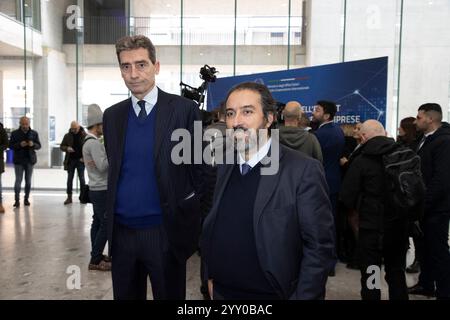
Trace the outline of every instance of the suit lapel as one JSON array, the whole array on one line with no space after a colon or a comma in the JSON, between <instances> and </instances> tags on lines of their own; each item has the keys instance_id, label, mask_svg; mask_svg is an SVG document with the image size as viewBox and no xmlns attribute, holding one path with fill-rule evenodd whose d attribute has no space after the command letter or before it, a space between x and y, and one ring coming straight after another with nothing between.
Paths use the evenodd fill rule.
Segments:
<instances>
[{"instance_id":1,"label":"suit lapel","mask_svg":"<svg viewBox=\"0 0 450 320\"><path fill-rule=\"evenodd\" d=\"M132 106L131 97L123 102L123 105L118 109L117 113L115 126L116 130L116 140L118 144L118 158L119 168L120 168L123 156L124 145L125 141L128 122L128 114Z\"/></svg>"},{"instance_id":2,"label":"suit lapel","mask_svg":"<svg viewBox=\"0 0 450 320\"><path fill-rule=\"evenodd\" d=\"M213 205L210 211L211 215L211 225L214 226L217 215L218 208L220 204L223 194L231 176L234 167L233 163L229 165L223 165L225 166L223 174L219 176L218 174L217 179L217 181L221 183L220 184L215 192L217 193L214 197ZM209 229L213 231L213 227Z\"/></svg>"},{"instance_id":3,"label":"suit lapel","mask_svg":"<svg viewBox=\"0 0 450 320\"><path fill-rule=\"evenodd\" d=\"M272 195L275 191L279 184L278 182L280 177L279 171L277 174L269 175L261 175L259 184L255 200L254 207L253 215L254 221L253 219L254 228L255 232L256 232L259 219L265 207L271 198ZM280 146L279 153L280 151L280 159L279 157L280 165L279 170L281 170L281 162L283 155L283 150Z\"/></svg>"},{"instance_id":4,"label":"suit lapel","mask_svg":"<svg viewBox=\"0 0 450 320\"><path fill-rule=\"evenodd\" d=\"M160 150L162 142L166 134L171 134L168 129L171 118L174 112L174 106L171 102L170 96L163 91L158 88L158 98L157 102L155 106L156 110L156 117L155 140L155 148L154 152L155 158L160 154Z\"/></svg>"}]
</instances>

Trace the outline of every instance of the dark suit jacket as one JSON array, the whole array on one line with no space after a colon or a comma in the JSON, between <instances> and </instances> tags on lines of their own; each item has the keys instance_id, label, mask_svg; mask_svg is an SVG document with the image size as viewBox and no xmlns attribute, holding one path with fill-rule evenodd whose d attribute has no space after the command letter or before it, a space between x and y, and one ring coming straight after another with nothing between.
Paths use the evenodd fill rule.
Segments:
<instances>
[{"instance_id":1,"label":"dark suit jacket","mask_svg":"<svg viewBox=\"0 0 450 320\"><path fill-rule=\"evenodd\" d=\"M325 170L326 180L330 190L330 194L339 193L341 181L341 176L339 160L343 154L345 143L344 133L338 125L334 123L329 123L324 125L314 132L314 133L318 139L321 146L323 158L323 165Z\"/></svg>"},{"instance_id":2,"label":"dark suit jacket","mask_svg":"<svg viewBox=\"0 0 450 320\"><path fill-rule=\"evenodd\" d=\"M154 107L156 112L155 145L154 155L155 163L155 170L162 211L163 226L166 232L171 250L180 260L188 258L198 247L198 239L201 225L199 203L201 188L201 172L192 165L175 165L171 160L171 153L173 146L177 145L179 141L171 141L172 132L176 129L183 128L188 130L192 135L194 127L194 121L200 119L198 108L193 101L174 95L166 93L158 88L158 100ZM128 111L132 108L131 97L105 110L103 121L103 127L106 151L109 163L108 176L107 211L108 239L111 246L114 221L116 194L124 151L124 145L128 120Z\"/></svg>"},{"instance_id":3,"label":"dark suit jacket","mask_svg":"<svg viewBox=\"0 0 450 320\"><path fill-rule=\"evenodd\" d=\"M450 214L450 172L449 168L450 158L450 126L447 122L443 122L441 127L433 134L427 138L421 148L417 152L421 159L421 169L426 188L425 203L425 216L432 214L439 214L443 213Z\"/></svg>"},{"instance_id":4,"label":"dark suit jacket","mask_svg":"<svg viewBox=\"0 0 450 320\"><path fill-rule=\"evenodd\" d=\"M325 287L329 271L335 261L334 250L334 225L327 187L321 163L287 147L280 145L279 171L274 175L261 175L254 208L254 230L259 262L268 280L281 299L322 299L325 294ZM233 170L233 165L218 165L218 175L213 206L204 223L201 242L202 256L205 262L205 271L203 277L208 279L208 260L211 249L211 238L214 228L220 228L215 222L219 205L226 186ZM246 199L244 194L241 199Z\"/></svg>"}]
</instances>

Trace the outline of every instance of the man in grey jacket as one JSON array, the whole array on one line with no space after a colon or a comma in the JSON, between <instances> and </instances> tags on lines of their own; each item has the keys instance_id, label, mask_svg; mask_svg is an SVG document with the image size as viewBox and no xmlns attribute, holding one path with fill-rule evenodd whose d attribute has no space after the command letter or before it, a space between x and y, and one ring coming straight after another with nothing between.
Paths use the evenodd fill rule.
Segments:
<instances>
[{"instance_id":1,"label":"man in grey jacket","mask_svg":"<svg viewBox=\"0 0 450 320\"><path fill-rule=\"evenodd\" d=\"M83 147L83 157L89 177L89 196L93 206L93 221L91 227L91 243L92 245L91 258L89 265L89 270L111 271L111 263L108 257L103 255L104 248L107 241L106 222L106 206L107 180L108 162L104 146L99 139L103 134L102 119L103 115L99 105L93 104L88 106L87 126L88 130Z\"/></svg>"},{"instance_id":2,"label":"man in grey jacket","mask_svg":"<svg viewBox=\"0 0 450 320\"><path fill-rule=\"evenodd\" d=\"M301 152L322 162L323 160L320 144L315 136L307 131L299 127L299 122L303 113L300 102L294 101L289 101L286 105L283 111L284 125L279 128L280 136L280 142L285 145L293 149Z\"/></svg>"}]
</instances>

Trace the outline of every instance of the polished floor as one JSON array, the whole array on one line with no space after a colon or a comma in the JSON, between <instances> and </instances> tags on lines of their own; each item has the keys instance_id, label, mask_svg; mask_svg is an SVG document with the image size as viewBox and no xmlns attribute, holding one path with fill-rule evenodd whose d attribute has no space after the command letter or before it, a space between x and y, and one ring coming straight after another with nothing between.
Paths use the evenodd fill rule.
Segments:
<instances>
[{"instance_id":1,"label":"polished floor","mask_svg":"<svg viewBox=\"0 0 450 320\"><path fill-rule=\"evenodd\" d=\"M109 272L93 271L88 271L88 266L90 247L89 233L92 214L92 205L83 205L76 202L67 206L62 205L65 198L64 193L38 191L32 192L31 207L24 207L22 202L20 209L13 209L13 193L6 191L4 195L3 203L6 210L6 214L0 214L0 299L112 299L111 277ZM359 300L359 271L346 269L343 264L338 264L335 277L329 278L327 286L327 299ZM202 299L199 290L199 257L195 255L188 261L187 290L187 299ZM417 275L407 275L408 285L415 284ZM383 281L382 295L383 299L387 299L387 287ZM415 300L422 297L410 297ZM148 299L151 299L150 289ZM410 254L407 260L411 260ZM80 277L76 277L79 271Z\"/></svg>"}]
</instances>

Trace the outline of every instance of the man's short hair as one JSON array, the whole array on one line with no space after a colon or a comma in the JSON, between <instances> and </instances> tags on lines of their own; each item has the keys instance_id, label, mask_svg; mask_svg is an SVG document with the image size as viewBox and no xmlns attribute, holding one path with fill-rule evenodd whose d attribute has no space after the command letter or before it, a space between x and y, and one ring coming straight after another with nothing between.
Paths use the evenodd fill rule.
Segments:
<instances>
[{"instance_id":1,"label":"man's short hair","mask_svg":"<svg viewBox=\"0 0 450 320\"><path fill-rule=\"evenodd\" d=\"M119 63L120 63L120 53L124 51L134 50L141 48L147 49L149 58L154 65L156 61L156 51L155 47L149 38L145 36L141 35L136 35L134 36L126 36L122 38L117 41L115 46L116 48L116 52Z\"/></svg>"},{"instance_id":2,"label":"man's short hair","mask_svg":"<svg viewBox=\"0 0 450 320\"><path fill-rule=\"evenodd\" d=\"M422 111L426 113L433 118L434 121L441 122L442 120L442 110L440 105L436 103L424 103L426 104L422 104L419 108L418 111Z\"/></svg>"},{"instance_id":3,"label":"man's short hair","mask_svg":"<svg viewBox=\"0 0 450 320\"><path fill-rule=\"evenodd\" d=\"M228 93L225 101L228 101L229 96L236 91L244 90L248 90L253 91L259 93L260 97L260 101L262 106L264 117L268 120L269 113L272 113L274 116L274 120L272 126L273 126L276 120L276 102L272 96L268 88L264 85L259 83L253 82L243 82L233 87Z\"/></svg>"},{"instance_id":4,"label":"man's short hair","mask_svg":"<svg viewBox=\"0 0 450 320\"><path fill-rule=\"evenodd\" d=\"M337 111L337 107L335 103L331 101L321 100L319 101L317 101L316 105L318 105L322 107L324 111L324 114L329 114L330 116L329 120L333 120L334 117Z\"/></svg>"},{"instance_id":5,"label":"man's short hair","mask_svg":"<svg viewBox=\"0 0 450 320\"><path fill-rule=\"evenodd\" d=\"M284 119L295 120L300 120L301 112L300 108L300 104L299 103L299 107L294 109L290 109L284 108L282 112Z\"/></svg>"}]
</instances>

